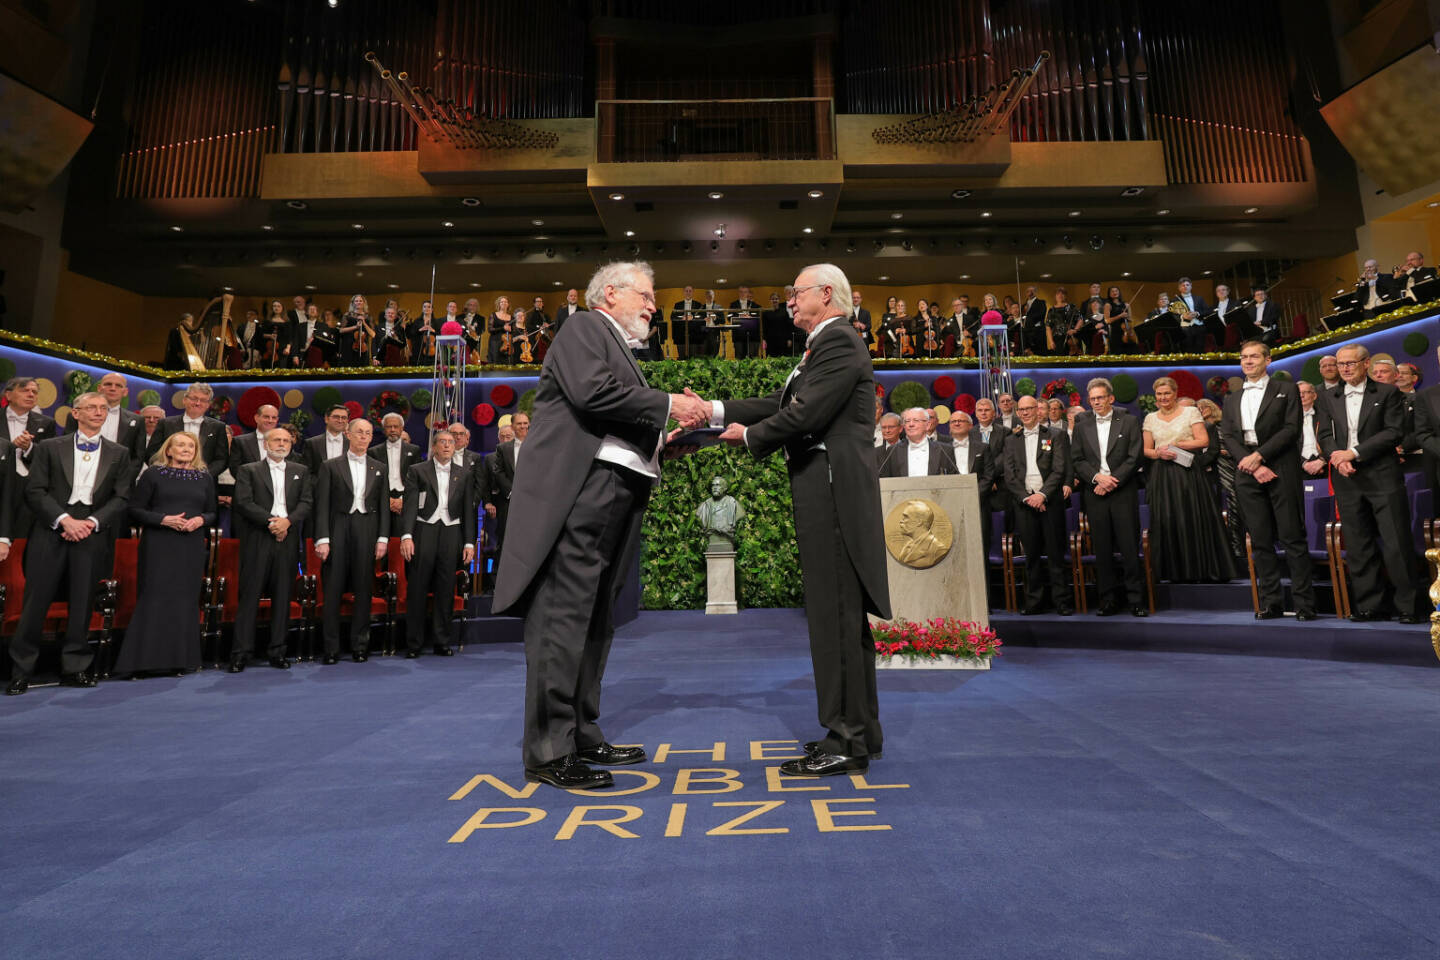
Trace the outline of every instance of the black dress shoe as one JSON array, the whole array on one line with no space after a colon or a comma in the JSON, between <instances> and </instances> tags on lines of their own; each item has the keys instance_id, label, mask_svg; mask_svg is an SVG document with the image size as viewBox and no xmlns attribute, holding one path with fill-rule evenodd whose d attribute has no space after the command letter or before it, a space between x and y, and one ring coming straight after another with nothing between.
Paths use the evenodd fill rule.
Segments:
<instances>
[{"instance_id":1,"label":"black dress shoe","mask_svg":"<svg viewBox=\"0 0 1440 960\"><path fill-rule=\"evenodd\" d=\"M1412 613L1404 613L1397 617L1397 622L1401 624L1408 624L1406 625L1427 623L1428 619Z\"/></svg>"},{"instance_id":2,"label":"black dress shoe","mask_svg":"<svg viewBox=\"0 0 1440 960\"><path fill-rule=\"evenodd\" d=\"M1351 613L1349 619L1355 622L1372 622L1385 621L1389 619L1389 614L1378 611L1372 611L1356 610Z\"/></svg>"},{"instance_id":3,"label":"black dress shoe","mask_svg":"<svg viewBox=\"0 0 1440 960\"><path fill-rule=\"evenodd\" d=\"M407 649L405 656L406 659L415 659L419 657L420 653L418 649Z\"/></svg>"},{"instance_id":4,"label":"black dress shoe","mask_svg":"<svg viewBox=\"0 0 1440 960\"><path fill-rule=\"evenodd\" d=\"M821 741L809 741L802 746L805 754L812 756L820 751ZM883 759L883 755L882 751L876 750L871 750L868 755L868 759L873 761Z\"/></svg>"},{"instance_id":5,"label":"black dress shoe","mask_svg":"<svg viewBox=\"0 0 1440 960\"><path fill-rule=\"evenodd\" d=\"M644 762L647 758L643 749L639 747L617 747L606 742L578 750L578 760L588 764L611 765L628 765Z\"/></svg>"},{"instance_id":6,"label":"black dress shoe","mask_svg":"<svg viewBox=\"0 0 1440 960\"><path fill-rule=\"evenodd\" d=\"M338 654L328 653L324 655L322 662L323 665L333 665L338 664L339 660Z\"/></svg>"},{"instance_id":7,"label":"black dress shoe","mask_svg":"<svg viewBox=\"0 0 1440 960\"><path fill-rule=\"evenodd\" d=\"M71 674L62 674L59 681L60 685L81 688L92 688L96 686L97 682L93 677L86 673L82 672Z\"/></svg>"},{"instance_id":8,"label":"black dress shoe","mask_svg":"<svg viewBox=\"0 0 1440 960\"><path fill-rule=\"evenodd\" d=\"M1046 609L1043 605L1035 604L1024 606L1021 615L1028 616L1040 615L1046 612Z\"/></svg>"},{"instance_id":9,"label":"black dress shoe","mask_svg":"<svg viewBox=\"0 0 1440 960\"><path fill-rule=\"evenodd\" d=\"M527 782L543 782L562 789L602 789L613 785L613 777L609 771L592 769L579 761L576 755L572 754L538 768L524 770Z\"/></svg>"},{"instance_id":10,"label":"black dress shoe","mask_svg":"<svg viewBox=\"0 0 1440 960\"><path fill-rule=\"evenodd\" d=\"M1133 606L1130 611L1132 616L1138 618L1144 618L1150 615L1147 607L1141 606Z\"/></svg>"},{"instance_id":11,"label":"black dress shoe","mask_svg":"<svg viewBox=\"0 0 1440 960\"><path fill-rule=\"evenodd\" d=\"M455 651L447 645L440 644L434 646L433 651L434 655L439 656L455 656Z\"/></svg>"},{"instance_id":12,"label":"black dress shoe","mask_svg":"<svg viewBox=\"0 0 1440 960\"><path fill-rule=\"evenodd\" d=\"M1319 619L1319 614L1312 610L1299 610L1296 615L1297 622L1304 622L1313 621Z\"/></svg>"},{"instance_id":13,"label":"black dress shoe","mask_svg":"<svg viewBox=\"0 0 1440 960\"><path fill-rule=\"evenodd\" d=\"M235 659L230 661L227 669L227 673L236 674L243 672L246 667L246 662L242 659Z\"/></svg>"},{"instance_id":14,"label":"black dress shoe","mask_svg":"<svg viewBox=\"0 0 1440 960\"><path fill-rule=\"evenodd\" d=\"M5 695L10 696L16 696L24 694L28 689L28 677L23 675L18 675L13 677L7 686L5 691Z\"/></svg>"},{"instance_id":15,"label":"black dress shoe","mask_svg":"<svg viewBox=\"0 0 1440 960\"><path fill-rule=\"evenodd\" d=\"M291 668L291 664L289 660L283 657L270 657L268 661L269 665L273 668L287 670Z\"/></svg>"},{"instance_id":16,"label":"black dress shoe","mask_svg":"<svg viewBox=\"0 0 1440 960\"><path fill-rule=\"evenodd\" d=\"M780 765L780 773L787 776L804 777L819 777L837 775L853 772L863 772L868 769L869 757L851 757L820 752L816 752L800 759L786 761Z\"/></svg>"},{"instance_id":17,"label":"black dress shoe","mask_svg":"<svg viewBox=\"0 0 1440 960\"><path fill-rule=\"evenodd\" d=\"M1102 617L1109 617L1117 615L1121 612L1121 608L1118 604L1108 603L1103 605L1096 611L1096 615Z\"/></svg>"},{"instance_id":18,"label":"black dress shoe","mask_svg":"<svg viewBox=\"0 0 1440 960\"><path fill-rule=\"evenodd\" d=\"M1283 609L1277 608L1267 608L1259 611L1254 614L1255 620L1266 620L1283 618L1284 614Z\"/></svg>"},{"instance_id":19,"label":"black dress shoe","mask_svg":"<svg viewBox=\"0 0 1440 960\"><path fill-rule=\"evenodd\" d=\"M368 654L363 651L352 653L352 661L358 663L363 663L368 661Z\"/></svg>"},{"instance_id":20,"label":"black dress shoe","mask_svg":"<svg viewBox=\"0 0 1440 960\"><path fill-rule=\"evenodd\" d=\"M1057 615L1065 617L1072 616L1074 615L1074 609L1068 606L1062 606L1056 608Z\"/></svg>"}]
</instances>

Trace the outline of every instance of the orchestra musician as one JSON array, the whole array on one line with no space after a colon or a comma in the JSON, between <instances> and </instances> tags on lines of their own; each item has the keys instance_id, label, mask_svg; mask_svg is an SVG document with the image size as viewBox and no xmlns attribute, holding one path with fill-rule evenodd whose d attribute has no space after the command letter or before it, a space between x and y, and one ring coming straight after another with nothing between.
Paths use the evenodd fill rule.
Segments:
<instances>
[{"instance_id":1,"label":"orchestra musician","mask_svg":"<svg viewBox=\"0 0 1440 960\"><path fill-rule=\"evenodd\" d=\"M270 304L270 312L261 325L261 341L259 347L259 366L268 369L273 368L281 362L283 352L290 339L290 328L281 301L273 300Z\"/></svg>"},{"instance_id":2,"label":"orchestra musician","mask_svg":"<svg viewBox=\"0 0 1440 960\"><path fill-rule=\"evenodd\" d=\"M1139 351L1139 345L1131 315L1130 306L1125 301L1119 285L1111 285L1107 290L1105 302L1106 353L1134 353Z\"/></svg>"},{"instance_id":3,"label":"orchestra musician","mask_svg":"<svg viewBox=\"0 0 1440 960\"><path fill-rule=\"evenodd\" d=\"M369 365L370 347L374 332L369 315L368 303L363 295L357 294L351 298L349 308L338 329L340 345L340 365L346 367L355 367Z\"/></svg>"},{"instance_id":4,"label":"orchestra musician","mask_svg":"<svg viewBox=\"0 0 1440 960\"><path fill-rule=\"evenodd\" d=\"M1180 313L1181 329L1181 343L1184 350L1193 353L1201 353L1205 351L1205 339L1207 331L1202 317L1209 308L1203 297L1193 291L1193 283L1189 277L1181 277L1178 283L1178 291L1175 301L1184 308Z\"/></svg>"},{"instance_id":5,"label":"orchestra musician","mask_svg":"<svg viewBox=\"0 0 1440 960\"><path fill-rule=\"evenodd\" d=\"M405 366L408 347L405 325L393 301L386 306L381 319L376 328L371 353L371 366Z\"/></svg>"},{"instance_id":6,"label":"orchestra musician","mask_svg":"<svg viewBox=\"0 0 1440 960\"><path fill-rule=\"evenodd\" d=\"M283 342L282 353L282 364L288 367L304 367L309 345L320 319L318 306L314 304L307 304L305 296L294 297L295 308L286 313L286 325L287 335Z\"/></svg>"},{"instance_id":7,"label":"orchestra musician","mask_svg":"<svg viewBox=\"0 0 1440 960\"><path fill-rule=\"evenodd\" d=\"M742 285L738 287L738 298L729 304L730 319L741 327L733 332L733 338L736 358L741 359L758 355L759 347L758 337L760 314L760 305L752 299L750 286ZM863 313L868 333L869 313L858 307L860 295L856 290L854 294L858 314ZM736 316L741 313L750 314L749 318Z\"/></svg>"},{"instance_id":8,"label":"orchestra musician","mask_svg":"<svg viewBox=\"0 0 1440 960\"><path fill-rule=\"evenodd\" d=\"M479 362L485 355L482 350L485 328L485 320L479 312L480 308L478 298L469 298L465 303L465 311L456 318L462 324L467 345L467 352L472 362ZM451 312L447 303L447 315Z\"/></svg>"},{"instance_id":9,"label":"orchestra musician","mask_svg":"<svg viewBox=\"0 0 1440 960\"><path fill-rule=\"evenodd\" d=\"M1229 284L1219 283L1213 288L1217 300L1213 311L1205 317L1205 333L1212 338L1216 348L1223 349L1226 341L1227 315L1239 309L1241 305L1232 298Z\"/></svg>"},{"instance_id":10,"label":"orchestra musician","mask_svg":"<svg viewBox=\"0 0 1440 960\"><path fill-rule=\"evenodd\" d=\"M513 325L514 317L511 311L508 297L502 295L496 298L493 311L487 323L489 338L487 358L489 363L511 363L513 352Z\"/></svg>"},{"instance_id":11,"label":"orchestra musician","mask_svg":"<svg viewBox=\"0 0 1440 960\"><path fill-rule=\"evenodd\" d=\"M433 366L435 355L435 338L439 332L433 317L433 304L427 300L422 303L420 317L411 324L408 332L409 342L409 362L414 365Z\"/></svg>"},{"instance_id":12,"label":"orchestra musician","mask_svg":"<svg viewBox=\"0 0 1440 960\"><path fill-rule=\"evenodd\" d=\"M575 288L570 288L567 292L565 302L558 307L554 322L552 337L557 336L563 327L564 322L576 313L582 312L578 302L579 294Z\"/></svg>"},{"instance_id":13,"label":"orchestra musician","mask_svg":"<svg viewBox=\"0 0 1440 960\"><path fill-rule=\"evenodd\" d=\"M1280 313L1278 307L1269 300L1268 287L1257 283L1252 289L1253 300L1242 314L1242 334L1247 339L1258 339L1268 347L1274 346L1279 339L1280 329Z\"/></svg>"},{"instance_id":14,"label":"orchestra musician","mask_svg":"<svg viewBox=\"0 0 1440 960\"><path fill-rule=\"evenodd\" d=\"M339 365L340 349L340 336L337 318L333 309L325 308L320 323L315 327L304 356L304 366L310 369L329 369Z\"/></svg>"},{"instance_id":15,"label":"orchestra musician","mask_svg":"<svg viewBox=\"0 0 1440 960\"><path fill-rule=\"evenodd\" d=\"M1033 355L1045 355L1049 352L1046 348L1046 339L1048 309L1046 303L1038 297L1036 288L1032 285L1026 288L1026 296L1021 306L1021 314L1023 321L1023 349Z\"/></svg>"},{"instance_id":16,"label":"orchestra musician","mask_svg":"<svg viewBox=\"0 0 1440 960\"><path fill-rule=\"evenodd\" d=\"M1426 280L1435 278L1438 274L1435 267L1425 266L1423 254L1418 251L1412 251L1407 254L1404 265L1395 267L1392 273L1393 279L1400 282L1404 293L1414 298L1413 289L1414 284Z\"/></svg>"},{"instance_id":17,"label":"orchestra musician","mask_svg":"<svg viewBox=\"0 0 1440 960\"><path fill-rule=\"evenodd\" d=\"M687 284L683 289L683 298L674 304L671 311L672 328L676 343L677 356L681 359L702 355L705 343L704 334L703 305L695 298L693 285Z\"/></svg>"},{"instance_id":18,"label":"orchestra musician","mask_svg":"<svg viewBox=\"0 0 1440 960\"><path fill-rule=\"evenodd\" d=\"M1360 303L1367 318L1373 317L1379 310L1382 303L1402 296L1408 287L1408 274L1404 281L1397 277L1380 274L1377 260L1372 258L1364 261L1361 274L1356 284L1356 289L1360 296Z\"/></svg>"},{"instance_id":19,"label":"orchestra musician","mask_svg":"<svg viewBox=\"0 0 1440 960\"><path fill-rule=\"evenodd\" d=\"M1057 286L1054 291L1054 305L1047 311L1045 323L1044 340L1044 355L1058 356L1080 351L1071 350L1083 319L1078 309L1068 301L1068 292L1066 288Z\"/></svg>"},{"instance_id":20,"label":"orchestra musician","mask_svg":"<svg viewBox=\"0 0 1440 960\"><path fill-rule=\"evenodd\" d=\"M244 322L236 328L236 337L239 345L244 352L244 358L243 369L251 369L256 365L259 351L260 323L259 312L253 309L247 309Z\"/></svg>"},{"instance_id":21,"label":"orchestra musician","mask_svg":"<svg viewBox=\"0 0 1440 960\"><path fill-rule=\"evenodd\" d=\"M1143 352L1151 352L1164 353L1173 352L1179 332L1178 312L1172 310L1172 304L1168 293L1162 292L1157 295L1156 306L1135 329L1139 350Z\"/></svg>"},{"instance_id":22,"label":"orchestra musician","mask_svg":"<svg viewBox=\"0 0 1440 960\"><path fill-rule=\"evenodd\" d=\"M167 340L162 365L164 369L172 371L193 371L205 369L203 348L206 340L201 322L191 313L187 312L182 314L179 324L170 330Z\"/></svg>"}]
</instances>

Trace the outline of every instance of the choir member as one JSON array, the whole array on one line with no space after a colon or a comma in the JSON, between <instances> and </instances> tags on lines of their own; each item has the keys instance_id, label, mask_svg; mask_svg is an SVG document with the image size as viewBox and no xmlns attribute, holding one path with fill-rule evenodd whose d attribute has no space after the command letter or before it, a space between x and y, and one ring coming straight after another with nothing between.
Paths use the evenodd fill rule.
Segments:
<instances>
[{"instance_id":1,"label":"choir member","mask_svg":"<svg viewBox=\"0 0 1440 960\"><path fill-rule=\"evenodd\" d=\"M905 439L887 450L879 470L880 478L953 474L958 471L952 451L942 444L930 438L928 434L929 412L924 408L909 408L901 415Z\"/></svg>"},{"instance_id":2,"label":"choir member","mask_svg":"<svg viewBox=\"0 0 1440 960\"><path fill-rule=\"evenodd\" d=\"M318 478L323 464L329 460L343 456L347 445L346 430L350 420L348 408L342 404L334 404L325 413L324 432L305 441L303 451L303 461L307 468L310 479Z\"/></svg>"},{"instance_id":3,"label":"choir member","mask_svg":"<svg viewBox=\"0 0 1440 960\"><path fill-rule=\"evenodd\" d=\"M1361 344L1348 344L1337 350L1337 364L1344 386L1321 394L1318 438L1322 454L1328 458L1344 536L1346 564L1352 576L1354 597L1352 621L1387 620L1391 613L1383 607L1386 579L1392 584L1400 623L1423 623L1417 609L1419 594L1408 504L1402 471L1395 450L1402 433L1403 404L1396 388L1368 379L1369 351Z\"/></svg>"},{"instance_id":4,"label":"choir member","mask_svg":"<svg viewBox=\"0 0 1440 960\"><path fill-rule=\"evenodd\" d=\"M239 598L228 672L237 673L244 671L254 650L260 599L270 598L270 633L267 646L268 664L277 669L290 669L286 651L291 592L300 560L302 539L300 529L310 515L313 502L312 482L305 464L289 460L293 442L289 430L272 428L265 436L266 459L243 466L237 474L234 501L234 522L240 545Z\"/></svg>"},{"instance_id":5,"label":"choir member","mask_svg":"<svg viewBox=\"0 0 1440 960\"><path fill-rule=\"evenodd\" d=\"M334 665L339 660L340 610L345 591L354 593L349 638L352 660L358 663L368 660L371 605L376 562L384 558L388 547L391 513L387 500L386 468L369 455L373 429L369 421L362 418L350 422L346 429L347 450L343 457L325 461L315 482L314 549L322 564L324 665Z\"/></svg>"},{"instance_id":6,"label":"choir member","mask_svg":"<svg viewBox=\"0 0 1440 960\"><path fill-rule=\"evenodd\" d=\"M771 309L762 314L762 335L766 355L770 357L793 355L795 343L793 317L788 299L793 292L793 287L787 286L785 290L786 301L782 303L781 294L773 293L770 296ZM885 322L882 317L882 331Z\"/></svg>"},{"instance_id":7,"label":"choir member","mask_svg":"<svg viewBox=\"0 0 1440 960\"><path fill-rule=\"evenodd\" d=\"M217 478L228 468L229 430L223 422L208 415L214 399L214 390L209 384L196 382L187 387L183 397L183 414L166 417L159 424L146 449L146 462L153 461L165 439L171 435L183 431L196 436L200 444L200 456L213 476Z\"/></svg>"},{"instance_id":8,"label":"choir member","mask_svg":"<svg viewBox=\"0 0 1440 960\"><path fill-rule=\"evenodd\" d=\"M1093 378L1086 386L1092 410L1076 415L1071 448L1072 462L1082 493L1094 550L1100 616L1114 616L1127 607L1134 617L1149 616L1140 564L1139 473L1144 440L1139 419L1114 404L1113 386L1107 378ZM1117 553L1121 556L1118 571L1114 557Z\"/></svg>"},{"instance_id":9,"label":"choir member","mask_svg":"<svg viewBox=\"0 0 1440 960\"><path fill-rule=\"evenodd\" d=\"M421 461L419 446L404 440L404 419L399 413L391 412L384 415L381 422L384 439L370 447L369 455L383 464L385 468L389 510L392 515L392 525L398 526L398 519L403 510L403 501L406 477L410 468Z\"/></svg>"},{"instance_id":10,"label":"choir member","mask_svg":"<svg viewBox=\"0 0 1440 960\"><path fill-rule=\"evenodd\" d=\"M1240 361L1245 380L1242 390L1225 397L1222 432L1227 450L1235 463L1233 510L1237 508L1249 534L1260 605L1256 619L1283 617L1284 601L1276 543L1283 547L1299 621L1317 617L1311 566L1303 512L1303 472L1298 441L1301 435L1301 404L1296 384L1272 378L1268 373L1270 350L1263 342L1251 340L1241 344Z\"/></svg>"},{"instance_id":11,"label":"choir member","mask_svg":"<svg viewBox=\"0 0 1440 960\"><path fill-rule=\"evenodd\" d=\"M123 402L128 393L128 382L122 374L111 372L103 376L98 385L98 391L106 399L108 406L106 419L101 428L101 433L106 439L124 446L131 454L133 464L137 466L144 460L146 437L144 422L138 413L125 410Z\"/></svg>"},{"instance_id":12,"label":"choir member","mask_svg":"<svg viewBox=\"0 0 1440 960\"><path fill-rule=\"evenodd\" d=\"M137 595L134 609L114 671L118 675L193 672L201 667L199 599L206 568L206 530L215 525L217 516L216 482L200 455L197 439L187 432L171 434L162 444L152 465L140 475L128 503L129 520L143 530L139 546Z\"/></svg>"},{"instance_id":13,"label":"choir member","mask_svg":"<svg viewBox=\"0 0 1440 960\"><path fill-rule=\"evenodd\" d=\"M1066 503L1063 488L1067 482L1068 440L1063 431L1053 431L1043 425L1040 405L1034 396L1024 396L1016 406L1022 429L1006 438L1003 450L1003 476L1009 495L1015 506L1014 525L1027 566L1025 615L1035 615L1046 610L1048 590L1057 613L1064 617L1073 614L1073 601L1066 587L1065 566Z\"/></svg>"},{"instance_id":14,"label":"choir member","mask_svg":"<svg viewBox=\"0 0 1440 960\"><path fill-rule=\"evenodd\" d=\"M1210 434L1197 408L1180 404L1177 383L1169 376L1155 380L1154 391L1158 409L1147 415L1143 423L1144 456L1152 461L1147 478L1147 499L1151 516L1152 549L1157 577L1175 582L1226 582L1233 577L1232 560L1214 491L1206 481L1196 461L1210 445Z\"/></svg>"},{"instance_id":15,"label":"choir member","mask_svg":"<svg viewBox=\"0 0 1440 960\"><path fill-rule=\"evenodd\" d=\"M29 537L25 561L26 582L19 620L9 646L13 668L6 695L25 694L38 654L40 638L52 599L62 597L69 607L61 653L61 683L69 686L92 687L97 682L88 671L94 658L87 640L97 582L111 572L105 568L111 526L126 523L125 511L133 480L129 453L123 446L104 439L100 432L109 406L102 395L91 392L79 395L72 404L76 434L31 443L29 473L24 495L35 520Z\"/></svg>"},{"instance_id":16,"label":"choir member","mask_svg":"<svg viewBox=\"0 0 1440 960\"><path fill-rule=\"evenodd\" d=\"M743 284L739 286L737 299L729 304L730 319L741 326L732 332L736 358L741 359L758 355L758 342L760 311L760 305L753 300L750 287ZM859 291L853 294L857 307L857 314L863 312L868 334L869 312L858 309ZM749 318L735 316L741 313L750 314Z\"/></svg>"},{"instance_id":17,"label":"choir member","mask_svg":"<svg viewBox=\"0 0 1440 960\"><path fill-rule=\"evenodd\" d=\"M450 644L457 569L474 558L474 545L465 534L464 519L475 515L470 484L464 470L453 463L454 441L450 433L441 430L434 437L430 458L412 467L406 481L401 550L405 561L408 587L406 628L407 658L418 658L421 647L428 641L436 655L453 656ZM432 593L434 598L427 628L427 595Z\"/></svg>"}]
</instances>

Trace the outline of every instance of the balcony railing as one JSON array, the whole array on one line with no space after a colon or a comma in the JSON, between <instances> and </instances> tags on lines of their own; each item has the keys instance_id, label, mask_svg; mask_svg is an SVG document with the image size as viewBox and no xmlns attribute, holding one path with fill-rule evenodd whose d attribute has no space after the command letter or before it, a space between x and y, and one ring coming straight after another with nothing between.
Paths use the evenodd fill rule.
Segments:
<instances>
[{"instance_id":1,"label":"balcony railing","mask_svg":"<svg viewBox=\"0 0 1440 960\"><path fill-rule=\"evenodd\" d=\"M835 160L834 103L832 98L804 97L798 98L679 100L600 100L596 101L597 156L598 162L754 161L771 160Z\"/></svg>"}]
</instances>

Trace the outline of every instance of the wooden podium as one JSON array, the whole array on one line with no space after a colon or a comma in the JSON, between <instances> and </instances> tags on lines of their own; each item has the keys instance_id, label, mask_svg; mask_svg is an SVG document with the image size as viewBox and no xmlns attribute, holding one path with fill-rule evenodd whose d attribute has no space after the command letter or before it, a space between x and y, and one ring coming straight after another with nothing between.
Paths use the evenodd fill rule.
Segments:
<instances>
[{"instance_id":1,"label":"wooden podium","mask_svg":"<svg viewBox=\"0 0 1440 960\"><path fill-rule=\"evenodd\" d=\"M989 626L984 554L978 484L975 474L880 479L880 488L885 531L890 600L894 618L918 622L943 616Z\"/></svg>"}]
</instances>

